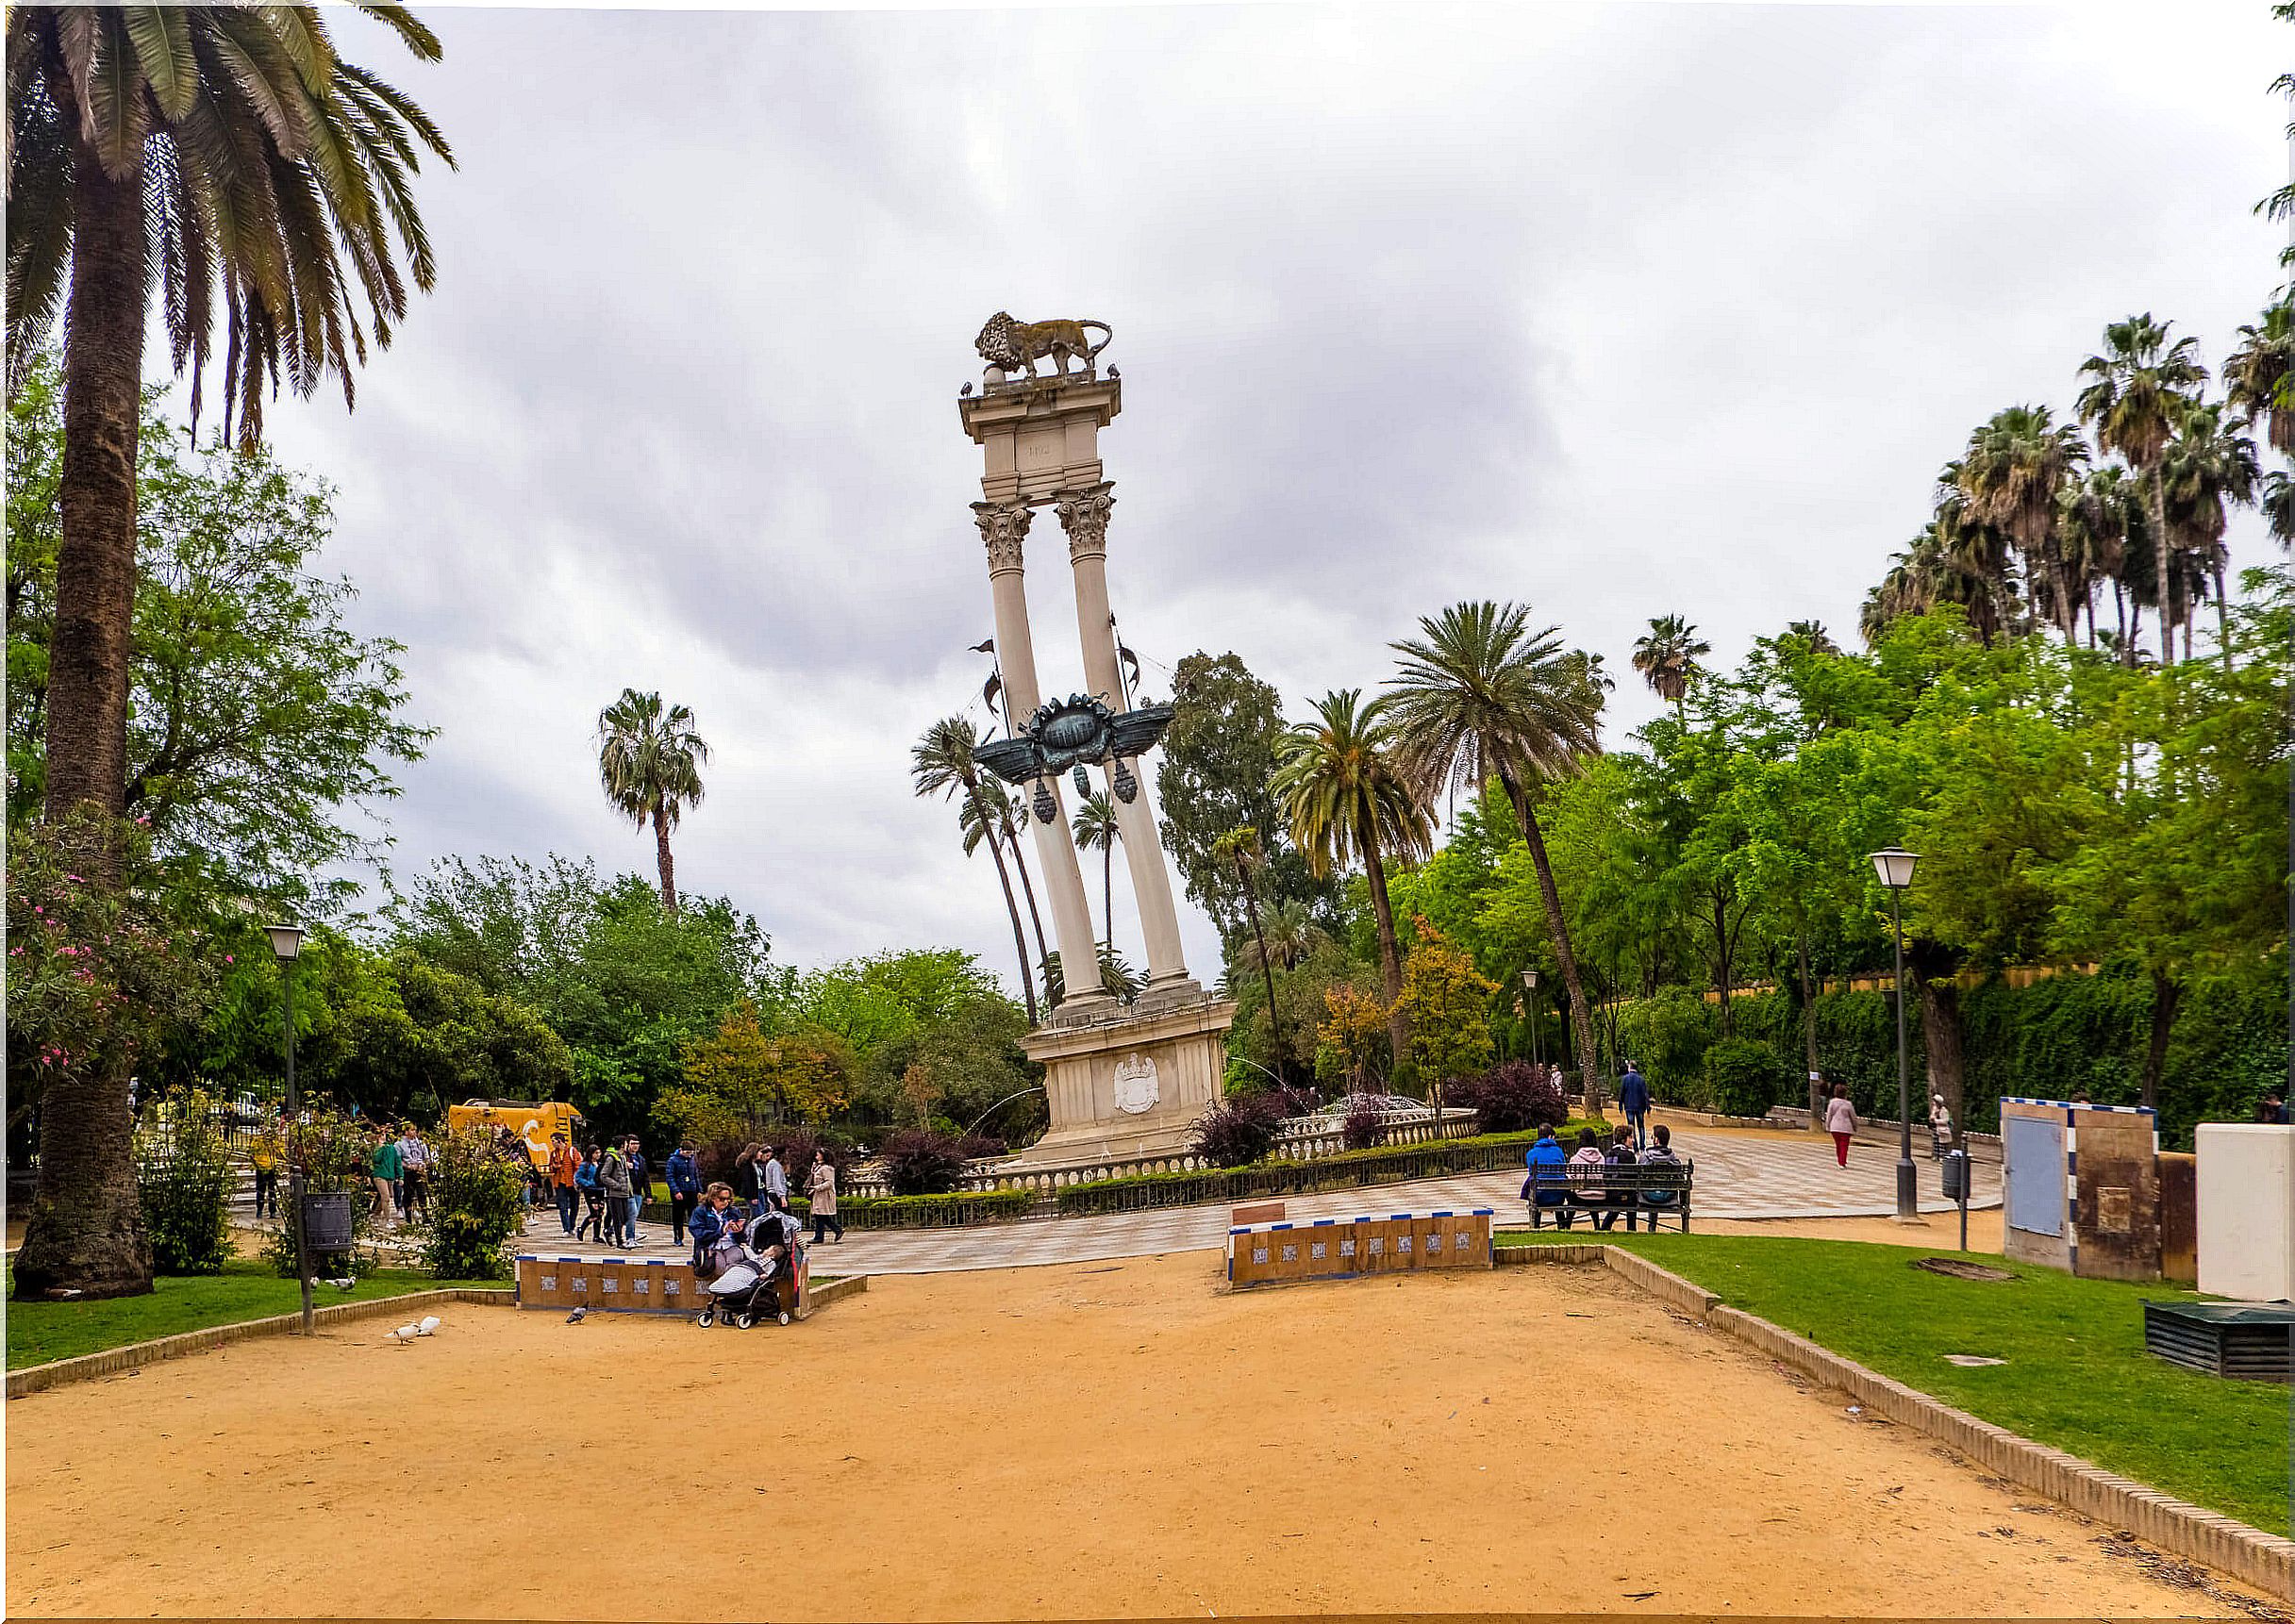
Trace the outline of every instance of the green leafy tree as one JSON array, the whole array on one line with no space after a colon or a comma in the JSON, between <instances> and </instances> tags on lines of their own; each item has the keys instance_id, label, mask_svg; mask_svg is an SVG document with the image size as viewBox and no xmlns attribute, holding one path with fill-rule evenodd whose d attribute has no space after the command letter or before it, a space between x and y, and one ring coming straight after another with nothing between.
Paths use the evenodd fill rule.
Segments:
<instances>
[{"instance_id":1,"label":"green leafy tree","mask_svg":"<svg viewBox=\"0 0 2295 1624\"><path fill-rule=\"evenodd\" d=\"M695 729L693 713L683 704L665 706L659 695L626 688L619 699L600 712L597 728L600 783L609 802L641 830L651 821L655 834L662 908L674 915L678 906L670 835L685 808L699 803L705 794L699 768L708 760L710 749Z\"/></svg>"},{"instance_id":2,"label":"green leafy tree","mask_svg":"<svg viewBox=\"0 0 2295 1624\"><path fill-rule=\"evenodd\" d=\"M1601 691L1584 680L1583 667L1560 642L1557 628L1531 631L1526 606L1485 602L1459 605L1420 621L1421 637L1391 645L1402 660L1392 689L1398 748L1414 786L1429 801L1445 782L1472 795L1496 776L1513 808L1538 878L1550 936L1568 993L1588 1114L1599 1117L1601 1091L1589 1004L1531 794L1540 784L1571 776L1596 751Z\"/></svg>"},{"instance_id":3,"label":"green leafy tree","mask_svg":"<svg viewBox=\"0 0 2295 1624\"><path fill-rule=\"evenodd\" d=\"M1400 998L1402 971L1386 865L1389 858L1407 863L1429 849L1433 834L1422 796L1404 772L1387 700L1361 701L1359 689L1342 689L1327 694L1316 704L1316 721L1296 725L1283 738L1272 786L1284 807L1290 836L1319 877L1358 859L1364 870L1376 925L1378 960L1389 1008L1389 1031L1397 1060L1408 1055L1407 1018L1392 1007Z\"/></svg>"},{"instance_id":4,"label":"green leafy tree","mask_svg":"<svg viewBox=\"0 0 2295 1624\"><path fill-rule=\"evenodd\" d=\"M1417 938L1405 971L1401 999L1410 1020L1412 1060L1438 1110L1441 1108L1441 1090L1444 1081L1475 1074L1488 1067L1494 1052L1488 1014L1497 985L1478 971L1472 958L1453 945L1426 920L1416 920Z\"/></svg>"},{"instance_id":5,"label":"green leafy tree","mask_svg":"<svg viewBox=\"0 0 2295 1624\"><path fill-rule=\"evenodd\" d=\"M1215 657L1200 652L1182 658L1174 672L1173 721L1163 737L1156 782L1164 844L1176 863L1189 896L1210 916L1230 953L1246 926L1245 903L1235 872L1215 849L1221 837L1240 826L1259 830L1264 861L1255 872L1255 882L1273 903L1302 902L1332 922L1337 899L1328 881L1319 879L1287 836L1287 824L1272 785L1285 730L1280 695L1231 652Z\"/></svg>"},{"instance_id":6,"label":"green leafy tree","mask_svg":"<svg viewBox=\"0 0 2295 1624\"><path fill-rule=\"evenodd\" d=\"M140 434L138 570L131 652L125 811L146 824L162 857L198 860L224 888L324 911L354 888L353 881L313 878L347 859L378 860L381 844L351 813L397 796L391 766L419 759L432 730L409 722L396 641L357 637L345 622L355 588L307 570L333 527L326 487L280 466L268 451L195 450L163 416L151 390ZM63 428L56 364L39 354L9 408L8 732L10 824L37 815L44 800L48 665L55 622Z\"/></svg>"},{"instance_id":7,"label":"green leafy tree","mask_svg":"<svg viewBox=\"0 0 2295 1624\"><path fill-rule=\"evenodd\" d=\"M350 398L351 366L407 311L407 281L427 290L434 269L409 184L421 145L452 161L438 129L404 93L336 55L315 6L16 8L8 13L8 361L12 383L62 315L65 443L59 471L55 605L46 671L45 799L52 824L85 804L114 820L125 815L137 567L141 372L149 304L158 293L176 370L193 372L193 411L217 315L226 331L225 417L236 407L244 442L258 439L263 390L283 376L302 394L332 371ZM81 1071L53 1086L42 1125L41 1189L25 1241L42 1288L107 1295L149 1289L149 1254L140 1236L123 1118L128 1077ZM439 57L437 39L401 8L375 7L371 11L423 60ZM120 854L100 849L80 859L91 882L117 884ZM94 1221L60 1229L67 1207L109 1203Z\"/></svg>"}]
</instances>

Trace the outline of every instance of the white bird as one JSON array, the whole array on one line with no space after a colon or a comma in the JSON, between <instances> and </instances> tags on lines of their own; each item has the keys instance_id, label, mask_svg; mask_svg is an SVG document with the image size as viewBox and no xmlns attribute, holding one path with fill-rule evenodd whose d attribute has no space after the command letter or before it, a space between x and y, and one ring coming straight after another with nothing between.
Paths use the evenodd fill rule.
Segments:
<instances>
[{"instance_id":1,"label":"white bird","mask_svg":"<svg viewBox=\"0 0 2295 1624\"><path fill-rule=\"evenodd\" d=\"M442 1322L439 1317L431 1316L423 1318L416 1327L418 1335L428 1336L435 1334Z\"/></svg>"},{"instance_id":2,"label":"white bird","mask_svg":"<svg viewBox=\"0 0 2295 1624\"><path fill-rule=\"evenodd\" d=\"M420 1334L418 1326L410 1323L395 1329L388 1334L392 1339L402 1344L407 1344Z\"/></svg>"}]
</instances>

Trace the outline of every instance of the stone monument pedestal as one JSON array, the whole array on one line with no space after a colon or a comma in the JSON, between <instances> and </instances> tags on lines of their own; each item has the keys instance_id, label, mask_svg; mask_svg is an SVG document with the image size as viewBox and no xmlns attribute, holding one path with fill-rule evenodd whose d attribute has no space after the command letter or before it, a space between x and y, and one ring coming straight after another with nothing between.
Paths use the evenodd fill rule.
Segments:
<instances>
[{"instance_id":1,"label":"stone monument pedestal","mask_svg":"<svg viewBox=\"0 0 2295 1624\"><path fill-rule=\"evenodd\" d=\"M1151 992L1139 1004L1111 1018L1049 1021L1022 1039L1024 1052L1044 1066L1052 1126L1044 1137L1017 1154L1016 1165L1024 1168L1085 1165L1166 1154L1187 1149L1198 1120L1222 1096L1226 1061L1225 1035L1235 1013L1235 1003L1199 995L1159 1001Z\"/></svg>"}]
</instances>

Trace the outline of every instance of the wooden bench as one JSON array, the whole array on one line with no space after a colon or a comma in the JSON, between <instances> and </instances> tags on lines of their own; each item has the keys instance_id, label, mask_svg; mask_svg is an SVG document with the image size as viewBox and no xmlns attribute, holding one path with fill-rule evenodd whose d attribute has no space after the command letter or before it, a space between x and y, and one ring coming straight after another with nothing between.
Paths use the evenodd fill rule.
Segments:
<instances>
[{"instance_id":1,"label":"wooden bench","mask_svg":"<svg viewBox=\"0 0 2295 1624\"><path fill-rule=\"evenodd\" d=\"M1533 1168L1528 1202L1531 1229L1539 1229L1545 1217L1554 1217L1559 1228L1570 1229L1573 1218L1581 1213L1592 1218L1627 1214L1631 1230L1636 1215L1647 1215L1654 1234L1662 1215L1675 1218L1682 1233L1688 1234L1694 1163L1686 1157L1677 1164L1572 1164L1557 1168Z\"/></svg>"}]
</instances>

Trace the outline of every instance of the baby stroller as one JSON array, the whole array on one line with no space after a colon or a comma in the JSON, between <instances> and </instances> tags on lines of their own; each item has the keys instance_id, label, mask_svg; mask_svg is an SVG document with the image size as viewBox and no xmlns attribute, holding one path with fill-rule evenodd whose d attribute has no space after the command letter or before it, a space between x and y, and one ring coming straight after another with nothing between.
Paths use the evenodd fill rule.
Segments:
<instances>
[{"instance_id":1,"label":"baby stroller","mask_svg":"<svg viewBox=\"0 0 2295 1624\"><path fill-rule=\"evenodd\" d=\"M786 1245L773 1251L775 1227L762 1220L755 1225L755 1239L765 1240L769 1251L761 1252L739 1235L730 1235L712 1249L710 1262L718 1266L705 1285L707 1299L697 1323L706 1329L722 1318L737 1329L748 1329L762 1316L773 1315L782 1326L790 1323L790 1314L781 1293L790 1267L790 1254Z\"/></svg>"}]
</instances>

